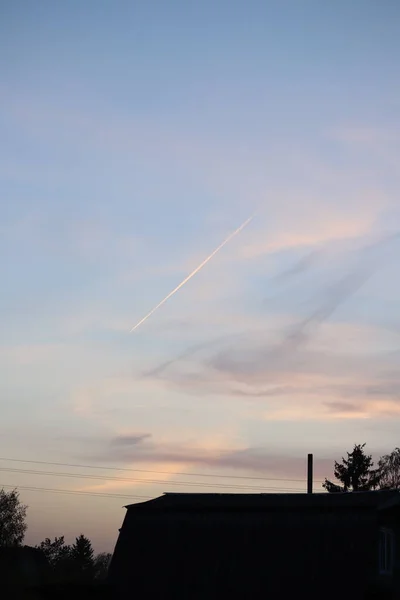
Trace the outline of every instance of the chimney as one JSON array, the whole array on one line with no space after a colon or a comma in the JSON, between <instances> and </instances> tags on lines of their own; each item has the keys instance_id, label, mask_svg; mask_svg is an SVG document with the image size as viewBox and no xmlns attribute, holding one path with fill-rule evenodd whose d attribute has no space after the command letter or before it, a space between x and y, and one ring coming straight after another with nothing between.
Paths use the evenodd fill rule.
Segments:
<instances>
[{"instance_id":1,"label":"chimney","mask_svg":"<svg viewBox=\"0 0 400 600\"><path fill-rule=\"evenodd\" d=\"M313 454L308 454L307 469L307 493L312 495L313 491Z\"/></svg>"}]
</instances>

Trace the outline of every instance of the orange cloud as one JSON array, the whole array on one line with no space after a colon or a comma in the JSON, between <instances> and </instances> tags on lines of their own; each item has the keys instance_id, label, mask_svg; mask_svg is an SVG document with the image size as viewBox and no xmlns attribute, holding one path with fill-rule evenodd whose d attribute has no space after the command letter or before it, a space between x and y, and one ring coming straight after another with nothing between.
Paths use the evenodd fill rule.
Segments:
<instances>
[{"instance_id":1,"label":"orange cloud","mask_svg":"<svg viewBox=\"0 0 400 600\"><path fill-rule=\"evenodd\" d=\"M267 230L258 236L261 240L243 244L241 251L242 256L247 259L254 258L267 254L288 249L315 246L345 239L357 238L370 233L374 225L375 219L372 215L365 215L354 217L338 216L326 214L320 221L308 222L301 222L295 225L280 228L279 234Z\"/></svg>"},{"instance_id":2,"label":"orange cloud","mask_svg":"<svg viewBox=\"0 0 400 600\"><path fill-rule=\"evenodd\" d=\"M157 474L137 472L123 472L116 470L109 475L110 479L100 483L88 484L75 488L79 491L106 492L110 493L114 492L129 491L133 494L137 493L139 488L141 489L140 494L143 494L143 487L145 487L149 495L158 495L164 491L163 486L158 483L167 484L168 481L184 468L189 468L190 465L186 465L183 463L165 463L151 462L146 464L146 469L150 471L160 471ZM135 468L137 463L127 464L125 468ZM113 480L113 477L120 479L125 479L125 481ZM155 480L157 481L157 486L151 483Z\"/></svg>"}]
</instances>

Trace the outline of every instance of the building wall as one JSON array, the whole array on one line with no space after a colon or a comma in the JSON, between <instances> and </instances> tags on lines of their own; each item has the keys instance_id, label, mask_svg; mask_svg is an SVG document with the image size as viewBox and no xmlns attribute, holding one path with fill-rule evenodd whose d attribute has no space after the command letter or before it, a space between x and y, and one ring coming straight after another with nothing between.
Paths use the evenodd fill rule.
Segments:
<instances>
[{"instance_id":1,"label":"building wall","mask_svg":"<svg viewBox=\"0 0 400 600\"><path fill-rule=\"evenodd\" d=\"M301 597L330 599L344 594L352 599L363 598L369 581L377 577L377 524L374 512L368 510L352 511L321 511L247 512L177 512L127 513L110 568L110 579L128 598L134 590L144 599L157 597L194 599L201 598L246 598L278 593L280 597Z\"/></svg>"},{"instance_id":2,"label":"building wall","mask_svg":"<svg viewBox=\"0 0 400 600\"><path fill-rule=\"evenodd\" d=\"M386 512L386 511L379 515L379 527L383 527L392 531L394 535L394 559L393 572L389 575L380 575L379 580L383 587L392 591L395 598L400 598L400 516L399 509L395 508L394 510Z\"/></svg>"}]
</instances>

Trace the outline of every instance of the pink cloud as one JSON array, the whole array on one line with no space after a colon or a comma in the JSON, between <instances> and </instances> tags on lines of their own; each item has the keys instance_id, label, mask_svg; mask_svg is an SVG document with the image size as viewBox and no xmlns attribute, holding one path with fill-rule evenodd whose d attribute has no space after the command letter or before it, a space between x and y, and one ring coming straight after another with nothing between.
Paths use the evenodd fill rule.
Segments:
<instances>
[{"instance_id":1,"label":"pink cloud","mask_svg":"<svg viewBox=\"0 0 400 600\"><path fill-rule=\"evenodd\" d=\"M330 129L327 134L332 139L351 144L371 145L384 144L395 142L400 142L400 131L395 128L388 128L368 126L363 126L359 127L349 125Z\"/></svg>"}]
</instances>

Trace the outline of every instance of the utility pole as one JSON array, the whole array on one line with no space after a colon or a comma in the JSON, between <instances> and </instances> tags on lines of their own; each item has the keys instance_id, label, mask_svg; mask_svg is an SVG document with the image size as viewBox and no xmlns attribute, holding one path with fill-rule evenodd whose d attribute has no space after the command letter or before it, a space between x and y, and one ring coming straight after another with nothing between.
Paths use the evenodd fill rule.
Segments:
<instances>
[{"instance_id":1,"label":"utility pole","mask_svg":"<svg viewBox=\"0 0 400 600\"><path fill-rule=\"evenodd\" d=\"M312 495L313 491L313 454L308 454L307 469L307 493Z\"/></svg>"}]
</instances>

